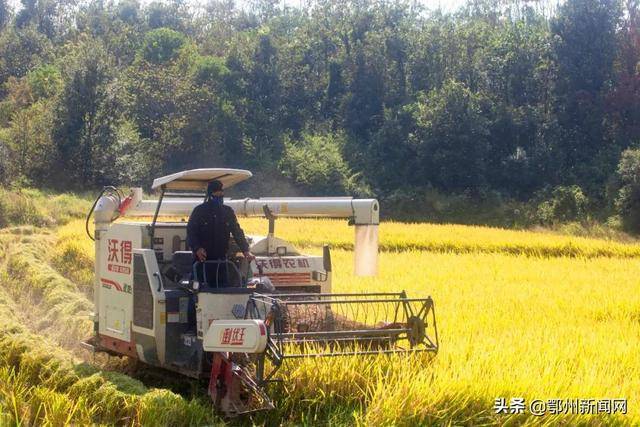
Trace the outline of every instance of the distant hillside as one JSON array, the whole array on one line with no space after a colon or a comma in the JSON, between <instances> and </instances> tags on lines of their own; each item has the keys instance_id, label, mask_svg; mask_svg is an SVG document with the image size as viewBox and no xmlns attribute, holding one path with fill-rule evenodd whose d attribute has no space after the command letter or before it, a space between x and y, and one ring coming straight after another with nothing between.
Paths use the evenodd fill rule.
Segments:
<instances>
[{"instance_id":1,"label":"distant hillside","mask_svg":"<svg viewBox=\"0 0 640 427\"><path fill-rule=\"evenodd\" d=\"M531 206L533 223L613 219L631 231L640 231L636 185L640 171L640 154L635 150L640 138L640 5L637 1L606 0L526 1L470 1L454 12L428 11L412 0L304 1L298 9L273 0L250 1L251 7L240 7L229 1L86 1L23 0L20 10L12 10L8 1L0 1L0 183L70 191L92 190L106 184L149 185L153 177L199 166L247 167L256 173L263 193L321 195L372 195L387 203L393 216L423 219L424 210L450 217L449 205L464 206L469 222L490 223L495 214L505 216L496 223L520 224L521 202Z\"/></svg>"}]
</instances>

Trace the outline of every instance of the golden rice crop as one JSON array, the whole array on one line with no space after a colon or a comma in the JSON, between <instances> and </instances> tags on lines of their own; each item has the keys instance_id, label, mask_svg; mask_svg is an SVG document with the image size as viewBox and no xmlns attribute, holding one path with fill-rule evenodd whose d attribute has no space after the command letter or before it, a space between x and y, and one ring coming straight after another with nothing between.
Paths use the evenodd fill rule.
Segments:
<instances>
[{"instance_id":1,"label":"golden rice crop","mask_svg":"<svg viewBox=\"0 0 640 427\"><path fill-rule=\"evenodd\" d=\"M293 423L366 424L370 425L461 424L543 423L548 424L640 424L640 359L636 348L640 334L640 245L543 233L448 225L384 223L380 225L381 248L378 277L354 278L352 252L353 232L344 221L278 219L275 233L316 254L322 242L333 245L334 291L346 292L406 290L411 297L433 296L436 306L441 348L438 356L418 355L311 359L288 363L283 370L285 385L274 388L278 410L255 420L283 420ZM534 399L629 399L627 416L548 415L540 418L529 415L495 415L493 401L498 397ZM72 266L81 266L64 274L74 282L90 282L93 265L93 244L84 236L84 222L73 221L45 241L57 247L46 259L59 271ZM146 397L148 411L136 417L135 423L149 423L153 414L168 413L186 403L172 403L172 398ZM266 234L266 220L243 218L239 220L247 233ZM87 417L104 422L120 415L103 413L100 417L78 413L77 421ZM69 403L54 401L48 406L73 410L74 393ZM94 380L83 379L91 389ZM81 294L83 286L71 290Z\"/></svg>"},{"instance_id":2,"label":"golden rice crop","mask_svg":"<svg viewBox=\"0 0 640 427\"><path fill-rule=\"evenodd\" d=\"M501 421L492 414L493 400L498 397L522 397L526 399L579 398L628 398L629 414L623 420L634 423L640 421L640 366L636 349L640 332L639 259L617 259L545 258L496 254L445 254L414 251L380 254L380 274L374 278L357 278L350 275L352 253L345 251L334 251L335 291L344 292L407 290L411 296L434 296L442 350L430 363L427 357L397 358L378 357L373 365L357 359L326 364L322 361L309 360L295 370L302 395L324 384L323 392L356 395L365 390L368 398L364 421L375 424L453 421L457 424L466 418L475 424L489 420ZM564 417L562 422L595 421L588 417ZM547 416L544 420L553 423L561 422L560 417Z\"/></svg>"},{"instance_id":3,"label":"golden rice crop","mask_svg":"<svg viewBox=\"0 0 640 427\"><path fill-rule=\"evenodd\" d=\"M480 252L491 253L496 252L517 255L591 257L609 256L618 257L640 257L640 244L623 243L606 240L556 234L548 232L531 232L488 227L446 224L416 223L403 223L387 221L379 225L380 250L390 251L419 250L434 252L470 253ZM347 221L327 219L323 220L281 218L276 221L276 235L301 247L316 246L328 243L334 248L353 249L354 227L348 225ZM260 218L239 218L240 222L248 233L267 235L267 222Z\"/></svg>"},{"instance_id":4,"label":"golden rice crop","mask_svg":"<svg viewBox=\"0 0 640 427\"><path fill-rule=\"evenodd\" d=\"M415 223L403 223L384 220L379 227L379 246L381 251L399 251L414 250L432 252L457 253L499 253L545 257L557 257L561 256L590 258L595 257L640 257L640 243L632 243L559 234L548 231L537 232L490 227L449 224ZM281 218L276 220L276 235L302 248L317 246L327 244L336 249L352 250L354 245L355 228L348 225L347 221L334 219L305 219ZM88 253L94 251L91 241L85 238L84 221L76 220L61 228L63 240L75 241L75 245L82 246ZM247 235L267 235L268 225L264 218L240 217L239 221ZM120 221L149 221L151 218L124 218ZM187 219L177 217L171 219L179 222Z\"/></svg>"},{"instance_id":5,"label":"golden rice crop","mask_svg":"<svg viewBox=\"0 0 640 427\"><path fill-rule=\"evenodd\" d=\"M298 379L300 397L310 398L308 391L322 388L322 396L366 396L363 412L355 418L368 424L410 424L418 422L501 422L507 419L496 417L492 410L494 398L523 397L527 399L580 398L584 399L628 398L629 414L623 418L601 418L585 416L546 416L543 421L552 424L560 422L639 422L640 370L635 350L640 334L639 258L634 256L637 246L597 240L537 233L459 226L407 225L392 227L385 223L380 226L381 246L400 235L408 236L406 240L440 248L451 246L454 250L410 250L380 253L379 274L374 278L352 277L352 252L343 250L333 251L334 269L334 290L338 292L391 291L407 290L411 296L434 296L442 349L431 363L426 357L396 358L384 357L366 361L355 358L333 362L308 360L293 369L292 378ZM325 221L318 225L318 235L329 239L336 234L344 241L345 232L337 221ZM279 236L311 229L307 220L296 223L294 232L281 223ZM538 418L524 416L513 421L540 422ZM574 248L563 256L563 247ZM389 238L392 229L398 234ZM608 257L594 255L607 252Z\"/></svg>"}]
</instances>

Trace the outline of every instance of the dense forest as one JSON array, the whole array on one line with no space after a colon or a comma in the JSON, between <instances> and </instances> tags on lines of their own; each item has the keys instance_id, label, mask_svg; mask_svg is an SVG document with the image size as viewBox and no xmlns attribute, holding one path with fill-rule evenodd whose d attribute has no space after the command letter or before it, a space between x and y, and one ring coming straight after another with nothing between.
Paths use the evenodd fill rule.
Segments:
<instances>
[{"instance_id":1,"label":"dense forest","mask_svg":"<svg viewBox=\"0 0 640 427\"><path fill-rule=\"evenodd\" d=\"M0 183L6 186L31 186L61 190L91 190L110 183L149 185L154 177L193 167L237 167L251 169L257 176L253 195L342 194L379 197L388 211L415 217L438 217L464 211L468 217L481 216L485 205L493 207L489 214L502 220L546 222L613 218L632 231L640 226L640 0L568 0L561 2L514 0L473 0L453 12L426 9L418 2L405 0L307 0L292 8L276 0L255 0L238 4L231 0L213 0L197 6L183 0L143 3L136 1L23 0L16 9L6 0L0 0Z\"/></svg>"}]
</instances>

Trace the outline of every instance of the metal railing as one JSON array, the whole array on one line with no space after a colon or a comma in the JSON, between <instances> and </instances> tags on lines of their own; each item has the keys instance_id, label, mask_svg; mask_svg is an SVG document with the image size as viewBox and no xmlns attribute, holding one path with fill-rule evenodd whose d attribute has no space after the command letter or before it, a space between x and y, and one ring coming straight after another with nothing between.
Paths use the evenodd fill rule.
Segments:
<instances>
[{"instance_id":1,"label":"metal railing","mask_svg":"<svg viewBox=\"0 0 640 427\"><path fill-rule=\"evenodd\" d=\"M198 266L202 266L202 282L212 288L233 287L243 287L246 285L242 283L242 277L238 268L233 262L227 259L220 260L207 260L203 262L199 261L194 262L193 267L193 279L199 281L200 277L198 273ZM214 284L210 283L207 276L207 265L215 265L216 274ZM231 276L229 273L229 265L233 266L233 272L238 281L235 285L230 282ZM220 282L220 268L224 263L224 282ZM227 286L220 286L225 285Z\"/></svg>"}]
</instances>

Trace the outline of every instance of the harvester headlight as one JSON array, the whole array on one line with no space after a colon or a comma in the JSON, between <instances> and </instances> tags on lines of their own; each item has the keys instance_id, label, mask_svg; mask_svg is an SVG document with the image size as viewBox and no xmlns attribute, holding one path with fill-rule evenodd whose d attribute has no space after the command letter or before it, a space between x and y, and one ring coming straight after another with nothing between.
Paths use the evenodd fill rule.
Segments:
<instances>
[{"instance_id":1,"label":"harvester headlight","mask_svg":"<svg viewBox=\"0 0 640 427\"><path fill-rule=\"evenodd\" d=\"M312 280L316 281L317 282L323 282L327 281L328 276L326 273L319 271L315 270L317 271L312 271Z\"/></svg>"}]
</instances>

